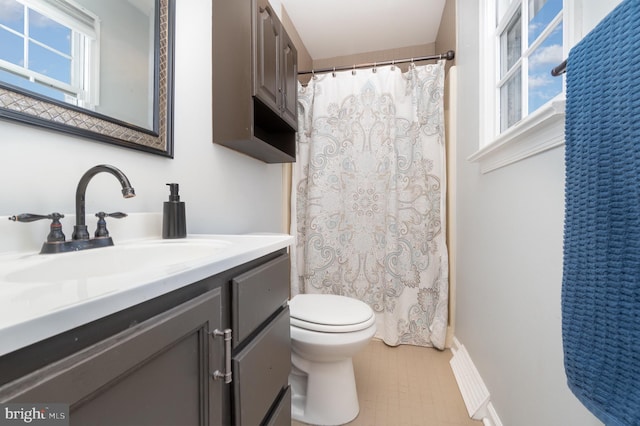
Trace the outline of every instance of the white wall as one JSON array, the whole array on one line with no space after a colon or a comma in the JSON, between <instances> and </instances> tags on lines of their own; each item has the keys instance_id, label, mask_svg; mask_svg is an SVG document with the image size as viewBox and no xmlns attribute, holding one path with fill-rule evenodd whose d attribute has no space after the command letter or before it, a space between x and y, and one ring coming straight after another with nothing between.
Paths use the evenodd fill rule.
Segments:
<instances>
[{"instance_id":1,"label":"white wall","mask_svg":"<svg viewBox=\"0 0 640 426\"><path fill-rule=\"evenodd\" d=\"M89 185L87 193L87 211L159 212L168 196L167 182L179 182L182 198L186 203L188 232L204 233L280 232L282 211L282 166L266 164L212 143L211 94L211 2L207 0L178 0L177 4L175 74L175 158L171 159L48 131L7 121L0 121L0 174L2 181L0 192L0 215L23 213L74 212L75 189L81 175L93 165L105 163L118 167L128 176L138 195L126 200L121 197L119 183L111 176L104 173L97 175ZM72 224L63 219L64 230L70 237ZM27 224L14 224L18 226L31 226Z\"/></svg>"},{"instance_id":2,"label":"white wall","mask_svg":"<svg viewBox=\"0 0 640 426\"><path fill-rule=\"evenodd\" d=\"M477 163L471 163L465 159L478 149L478 70L479 66L478 23L478 0L457 0L458 28L458 45L456 54L458 73L457 180L458 190L456 194L458 220L457 225L457 310L456 335L466 347L491 393L493 403L504 425L530 426L601 425L599 421L580 404L567 387L563 366L560 299L562 274L562 252L564 209L564 149L558 148L486 174L481 174Z\"/></svg>"}]
</instances>

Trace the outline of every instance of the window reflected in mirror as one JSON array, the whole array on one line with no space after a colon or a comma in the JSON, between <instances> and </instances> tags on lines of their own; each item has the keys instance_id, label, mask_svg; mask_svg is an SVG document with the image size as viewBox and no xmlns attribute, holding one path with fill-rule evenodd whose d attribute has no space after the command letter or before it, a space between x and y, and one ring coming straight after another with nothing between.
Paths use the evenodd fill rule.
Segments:
<instances>
[{"instance_id":1,"label":"window reflected in mirror","mask_svg":"<svg viewBox=\"0 0 640 426\"><path fill-rule=\"evenodd\" d=\"M79 107L146 129L154 129L154 116L156 48L155 43L155 0L0 0L0 82L15 88Z\"/></svg>"}]
</instances>

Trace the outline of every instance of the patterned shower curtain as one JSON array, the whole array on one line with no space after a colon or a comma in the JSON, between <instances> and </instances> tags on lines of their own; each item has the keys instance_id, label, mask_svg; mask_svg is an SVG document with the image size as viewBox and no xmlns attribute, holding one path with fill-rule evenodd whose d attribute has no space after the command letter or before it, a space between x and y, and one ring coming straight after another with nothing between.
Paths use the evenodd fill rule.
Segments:
<instances>
[{"instance_id":1,"label":"patterned shower curtain","mask_svg":"<svg viewBox=\"0 0 640 426\"><path fill-rule=\"evenodd\" d=\"M299 120L297 160L294 166L292 192L292 234L296 236L296 244L292 252L292 293L326 293L344 295L364 301L376 312L377 336L389 345L408 344L444 348L447 324L448 288L448 260L445 239L445 206L446 184L443 104L444 60L435 65L413 66L404 74L394 65L375 69L330 73L313 77L307 86L299 89Z\"/></svg>"}]
</instances>

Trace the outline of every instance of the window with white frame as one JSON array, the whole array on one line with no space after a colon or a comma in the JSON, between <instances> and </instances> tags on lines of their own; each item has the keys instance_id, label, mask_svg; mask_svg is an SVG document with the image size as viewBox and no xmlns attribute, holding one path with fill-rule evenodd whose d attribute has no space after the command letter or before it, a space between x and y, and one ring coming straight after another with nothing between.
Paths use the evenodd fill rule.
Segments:
<instances>
[{"instance_id":1,"label":"window with white frame","mask_svg":"<svg viewBox=\"0 0 640 426\"><path fill-rule=\"evenodd\" d=\"M480 8L480 35L479 42L480 130L478 151L470 156L468 160L480 163L480 171L485 173L564 144L564 108L565 102L564 77L552 77L549 71L567 58L570 49L622 0L478 0Z\"/></svg>"},{"instance_id":2,"label":"window with white frame","mask_svg":"<svg viewBox=\"0 0 640 426\"><path fill-rule=\"evenodd\" d=\"M97 17L78 4L68 0L0 0L0 78L2 82L65 102L92 109L98 102L98 79L99 21Z\"/></svg>"},{"instance_id":3,"label":"window with white frame","mask_svg":"<svg viewBox=\"0 0 640 426\"><path fill-rule=\"evenodd\" d=\"M550 71L567 57L569 44L574 38L577 5L583 0L479 0L480 10L480 67L479 74L480 96L480 137L479 150L468 159L480 162L482 172L490 171L559 145L563 144L564 112L564 78L551 76Z\"/></svg>"},{"instance_id":4,"label":"window with white frame","mask_svg":"<svg viewBox=\"0 0 640 426\"><path fill-rule=\"evenodd\" d=\"M501 0L496 9L495 41L497 45L498 72L496 76L496 87L499 94L498 112L500 133L504 132L562 92L562 79L551 76L549 70L563 60L563 0Z\"/></svg>"}]
</instances>

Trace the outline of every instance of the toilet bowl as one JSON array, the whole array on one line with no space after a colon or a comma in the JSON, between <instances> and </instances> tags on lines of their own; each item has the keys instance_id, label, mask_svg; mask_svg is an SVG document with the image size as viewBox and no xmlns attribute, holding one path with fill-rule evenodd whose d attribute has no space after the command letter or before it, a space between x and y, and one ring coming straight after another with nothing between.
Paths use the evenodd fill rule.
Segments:
<instances>
[{"instance_id":1,"label":"toilet bowl","mask_svg":"<svg viewBox=\"0 0 640 426\"><path fill-rule=\"evenodd\" d=\"M352 361L352 357L368 343L375 334L376 328L374 311L365 303L346 296L301 294L292 298L289 303L291 319L292 369L289 378L292 394L292 416L295 420L316 425L337 425L347 423L355 418L359 412L359 407Z\"/></svg>"}]
</instances>

